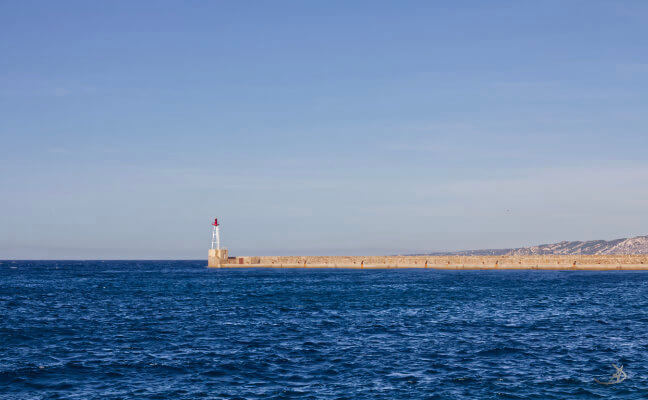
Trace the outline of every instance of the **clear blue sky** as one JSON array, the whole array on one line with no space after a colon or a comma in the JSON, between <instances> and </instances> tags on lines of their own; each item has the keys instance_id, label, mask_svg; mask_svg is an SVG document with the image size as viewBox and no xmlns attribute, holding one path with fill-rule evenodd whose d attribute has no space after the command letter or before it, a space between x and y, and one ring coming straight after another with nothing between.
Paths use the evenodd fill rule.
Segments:
<instances>
[{"instance_id":1,"label":"clear blue sky","mask_svg":"<svg viewBox=\"0 0 648 400\"><path fill-rule=\"evenodd\" d=\"M212 217L221 217L224 243L235 254L376 254L519 246L565 240L627 237L648 232L648 2L644 1L558 1L103 1L3 1L0 10L0 258L206 258Z\"/></svg>"}]
</instances>

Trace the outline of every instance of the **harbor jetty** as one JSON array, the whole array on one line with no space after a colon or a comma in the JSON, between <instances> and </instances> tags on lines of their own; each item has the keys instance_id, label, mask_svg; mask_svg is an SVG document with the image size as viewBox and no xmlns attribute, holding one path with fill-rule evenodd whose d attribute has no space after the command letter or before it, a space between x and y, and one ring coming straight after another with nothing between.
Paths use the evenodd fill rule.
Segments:
<instances>
[{"instance_id":1,"label":"harbor jetty","mask_svg":"<svg viewBox=\"0 0 648 400\"><path fill-rule=\"evenodd\" d=\"M414 268L448 270L574 270L609 271L613 270L630 271L648 270L648 254L560 254L524 255L520 254L510 255L406 255L384 256L230 256L227 248L221 248L220 235L220 223L216 217L212 224L211 248L208 253L208 268L334 268L357 269L407 269ZM619 249L623 252L640 249L637 245L645 242L648 237L638 237L614 242L615 247L624 246ZM581 248L585 245L601 246L600 242L574 242ZM568 242L558 243L564 247ZM637 253L646 253L644 250Z\"/></svg>"},{"instance_id":2,"label":"harbor jetty","mask_svg":"<svg viewBox=\"0 0 648 400\"><path fill-rule=\"evenodd\" d=\"M419 268L450 270L580 270L602 271L619 270L625 271L636 270L648 270L648 255L541 255L519 256L246 256L232 257L228 255L227 249L210 249L208 255L208 267L213 268L333 268L360 269L396 269Z\"/></svg>"}]
</instances>

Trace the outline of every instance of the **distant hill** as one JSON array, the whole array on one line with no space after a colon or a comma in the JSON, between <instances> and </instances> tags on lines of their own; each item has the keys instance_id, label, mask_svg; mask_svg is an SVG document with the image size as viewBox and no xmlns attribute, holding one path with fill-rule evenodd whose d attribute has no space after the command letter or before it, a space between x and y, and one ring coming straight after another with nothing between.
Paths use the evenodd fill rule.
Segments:
<instances>
[{"instance_id":1,"label":"distant hill","mask_svg":"<svg viewBox=\"0 0 648 400\"><path fill-rule=\"evenodd\" d=\"M585 241L564 241L552 244L544 244L536 246L528 247L504 249L496 249L474 250L451 252L442 252L428 253L425 255L530 255L572 255L581 254L588 255L611 254L648 254L648 236L638 236L636 237L612 240L610 241L601 240Z\"/></svg>"}]
</instances>

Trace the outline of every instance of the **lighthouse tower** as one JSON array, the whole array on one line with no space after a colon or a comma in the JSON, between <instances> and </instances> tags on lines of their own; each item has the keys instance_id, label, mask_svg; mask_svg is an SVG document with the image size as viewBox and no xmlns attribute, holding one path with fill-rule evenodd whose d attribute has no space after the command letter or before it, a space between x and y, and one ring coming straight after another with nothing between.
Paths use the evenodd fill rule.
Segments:
<instances>
[{"instance_id":1,"label":"lighthouse tower","mask_svg":"<svg viewBox=\"0 0 648 400\"><path fill-rule=\"evenodd\" d=\"M220 226L216 217L212 225L212 229L211 246L208 253L208 267L213 268L220 268L223 264L227 263L228 257L228 250L220 247Z\"/></svg>"},{"instance_id":2,"label":"lighthouse tower","mask_svg":"<svg viewBox=\"0 0 648 400\"><path fill-rule=\"evenodd\" d=\"M217 218L215 218L213 223L212 224L213 228L212 230L212 234L211 249L215 249L220 250L220 230Z\"/></svg>"}]
</instances>

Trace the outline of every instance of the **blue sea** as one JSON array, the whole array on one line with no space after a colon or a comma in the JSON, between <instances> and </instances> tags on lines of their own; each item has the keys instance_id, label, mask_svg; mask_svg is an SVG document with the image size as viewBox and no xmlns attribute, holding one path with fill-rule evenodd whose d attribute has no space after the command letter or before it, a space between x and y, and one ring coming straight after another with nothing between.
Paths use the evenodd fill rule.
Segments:
<instances>
[{"instance_id":1,"label":"blue sea","mask_svg":"<svg viewBox=\"0 0 648 400\"><path fill-rule=\"evenodd\" d=\"M204 261L1 261L0 266L0 399L493 399L648 399L648 272L463 271L409 270L206 269ZM615 385L602 385L615 371L612 364L622 365L628 379Z\"/></svg>"}]
</instances>

